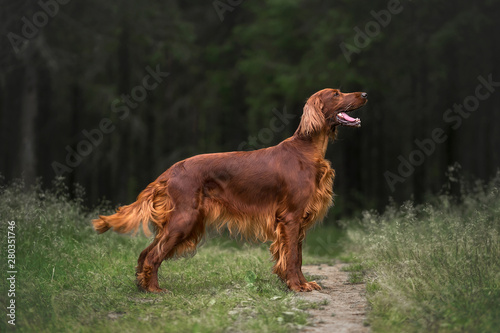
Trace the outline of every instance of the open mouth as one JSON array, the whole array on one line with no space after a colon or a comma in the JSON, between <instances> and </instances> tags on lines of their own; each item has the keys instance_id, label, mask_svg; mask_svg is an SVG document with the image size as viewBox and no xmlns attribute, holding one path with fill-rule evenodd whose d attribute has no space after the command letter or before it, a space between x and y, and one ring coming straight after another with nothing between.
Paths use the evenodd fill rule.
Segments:
<instances>
[{"instance_id":1,"label":"open mouth","mask_svg":"<svg viewBox=\"0 0 500 333\"><path fill-rule=\"evenodd\" d=\"M344 112L339 112L336 116L337 119L340 124L345 126L356 127L360 127L361 125L361 120L358 118L353 118L348 115Z\"/></svg>"}]
</instances>

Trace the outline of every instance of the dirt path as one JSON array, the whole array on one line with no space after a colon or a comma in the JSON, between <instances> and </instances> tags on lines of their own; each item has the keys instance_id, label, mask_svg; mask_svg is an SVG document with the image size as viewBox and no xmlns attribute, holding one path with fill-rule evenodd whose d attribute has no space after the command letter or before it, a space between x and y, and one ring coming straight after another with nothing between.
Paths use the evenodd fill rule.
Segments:
<instances>
[{"instance_id":1,"label":"dirt path","mask_svg":"<svg viewBox=\"0 0 500 333\"><path fill-rule=\"evenodd\" d=\"M323 265L317 265L303 266L303 272L308 275L313 276L323 289L319 291L297 294L302 298L308 301L318 303L318 309L313 309L309 310L312 316L312 326L305 327L302 332L330 332L341 333L345 332L354 333L366 333L370 332L370 328L365 326L367 303L365 296L365 288L364 284L348 284L348 273L340 269L346 264L337 264L333 266Z\"/></svg>"}]
</instances>

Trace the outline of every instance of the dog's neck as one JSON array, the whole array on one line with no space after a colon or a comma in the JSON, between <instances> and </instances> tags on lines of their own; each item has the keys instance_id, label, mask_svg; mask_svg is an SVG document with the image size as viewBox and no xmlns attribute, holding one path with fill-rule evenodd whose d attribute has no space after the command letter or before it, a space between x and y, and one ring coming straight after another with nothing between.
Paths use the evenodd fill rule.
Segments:
<instances>
[{"instance_id":1,"label":"dog's neck","mask_svg":"<svg viewBox=\"0 0 500 333\"><path fill-rule=\"evenodd\" d=\"M291 137L295 140L299 140L310 146L312 151L317 158L325 158L326 151L328 146L329 140L335 140L337 133L336 126L331 129L330 128L321 130L320 132L313 133L306 135L302 133L299 134L298 131Z\"/></svg>"}]
</instances>

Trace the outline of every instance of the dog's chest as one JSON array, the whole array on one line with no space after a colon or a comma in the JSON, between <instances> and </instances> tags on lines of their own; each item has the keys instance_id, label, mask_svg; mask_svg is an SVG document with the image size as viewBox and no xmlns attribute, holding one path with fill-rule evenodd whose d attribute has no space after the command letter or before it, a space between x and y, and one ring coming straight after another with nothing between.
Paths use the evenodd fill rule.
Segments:
<instances>
[{"instance_id":1,"label":"dog's chest","mask_svg":"<svg viewBox=\"0 0 500 333\"><path fill-rule=\"evenodd\" d=\"M314 192L309 201L305 212L306 218L305 217L306 228L308 227L317 221L323 219L333 202L333 183L335 175L335 171L330 166L330 162L323 159L317 162L316 171L315 187Z\"/></svg>"}]
</instances>

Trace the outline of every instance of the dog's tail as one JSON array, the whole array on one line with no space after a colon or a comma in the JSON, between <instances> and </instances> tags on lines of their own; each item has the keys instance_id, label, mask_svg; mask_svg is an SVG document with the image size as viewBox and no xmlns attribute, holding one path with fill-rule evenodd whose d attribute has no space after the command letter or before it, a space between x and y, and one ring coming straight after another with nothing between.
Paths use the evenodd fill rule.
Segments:
<instances>
[{"instance_id":1,"label":"dog's tail","mask_svg":"<svg viewBox=\"0 0 500 333\"><path fill-rule=\"evenodd\" d=\"M129 205L118 208L115 214L108 216L100 216L92 221L95 230L99 233L103 233L112 228L115 232L122 233L136 232L141 224L145 235L150 237L149 222L152 222L154 228L157 232L163 228L167 222L171 212L174 210L174 205L167 191L167 183L163 181L155 181L147 186L138 196L136 201Z\"/></svg>"}]
</instances>

